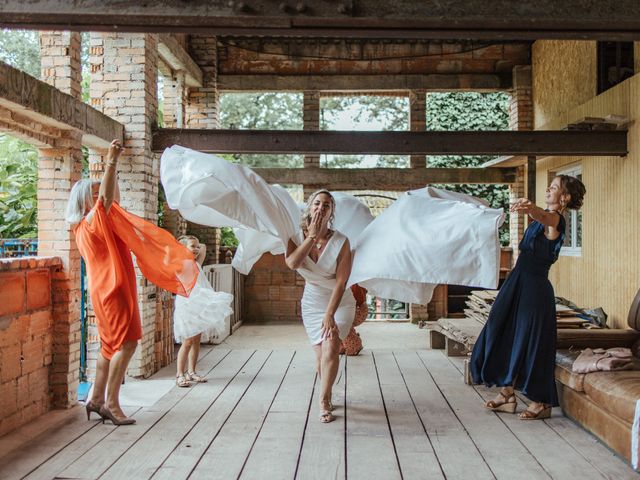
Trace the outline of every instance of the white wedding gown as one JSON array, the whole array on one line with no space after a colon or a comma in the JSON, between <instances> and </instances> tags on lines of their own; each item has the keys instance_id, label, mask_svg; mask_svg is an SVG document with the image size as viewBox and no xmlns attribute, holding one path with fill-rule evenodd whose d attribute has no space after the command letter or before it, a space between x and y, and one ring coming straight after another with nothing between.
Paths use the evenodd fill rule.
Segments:
<instances>
[{"instance_id":1,"label":"white wedding gown","mask_svg":"<svg viewBox=\"0 0 640 480\"><path fill-rule=\"evenodd\" d=\"M350 195L336 192L335 222L332 228L349 238L354 256L352 271L348 284L358 283L374 295L408 302L425 304L430 301L435 286L440 283L496 288L498 281L500 249L498 231L504 217L501 209L488 208L485 202L466 195L429 187L405 193L374 220L366 206ZM161 178L169 206L180 211L183 217L195 223L218 227L233 226L240 243L232 265L246 275L263 253L282 254L289 239L299 238L301 209L283 188L269 184L247 167L229 162L215 155L205 154L178 146L174 146L164 151L161 160Z\"/></svg>"}]
</instances>

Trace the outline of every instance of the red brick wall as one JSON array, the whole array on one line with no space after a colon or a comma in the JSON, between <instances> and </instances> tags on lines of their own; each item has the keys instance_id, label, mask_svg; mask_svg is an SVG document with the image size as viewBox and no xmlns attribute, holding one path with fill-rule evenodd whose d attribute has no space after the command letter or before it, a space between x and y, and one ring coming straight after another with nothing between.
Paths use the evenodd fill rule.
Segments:
<instances>
[{"instance_id":1,"label":"red brick wall","mask_svg":"<svg viewBox=\"0 0 640 480\"><path fill-rule=\"evenodd\" d=\"M251 323L285 322L296 321L301 321L300 302L304 286L304 280L298 274L287 267L284 261L284 255L275 256L267 253L255 264L249 275L245 278L244 305L244 322Z\"/></svg>"},{"instance_id":2,"label":"red brick wall","mask_svg":"<svg viewBox=\"0 0 640 480\"><path fill-rule=\"evenodd\" d=\"M62 264L60 258L54 257L29 258L0 260L0 352L0 436L28 422L51 409L51 392L50 381L53 351L53 326L51 284L53 270L60 269Z\"/></svg>"}]
</instances>

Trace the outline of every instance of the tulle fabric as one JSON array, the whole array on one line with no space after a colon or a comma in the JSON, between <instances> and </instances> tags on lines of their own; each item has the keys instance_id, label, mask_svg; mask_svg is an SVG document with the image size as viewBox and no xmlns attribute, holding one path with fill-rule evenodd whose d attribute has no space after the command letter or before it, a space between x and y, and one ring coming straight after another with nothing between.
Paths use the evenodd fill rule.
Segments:
<instances>
[{"instance_id":1,"label":"tulle fabric","mask_svg":"<svg viewBox=\"0 0 640 480\"><path fill-rule=\"evenodd\" d=\"M210 285L201 269L198 278L188 298L176 296L174 315L174 337L177 343L181 343L186 339L205 332L212 336L223 334L225 329L225 319L233 313L231 306L233 299L233 295L223 292L216 292Z\"/></svg>"}]
</instances>

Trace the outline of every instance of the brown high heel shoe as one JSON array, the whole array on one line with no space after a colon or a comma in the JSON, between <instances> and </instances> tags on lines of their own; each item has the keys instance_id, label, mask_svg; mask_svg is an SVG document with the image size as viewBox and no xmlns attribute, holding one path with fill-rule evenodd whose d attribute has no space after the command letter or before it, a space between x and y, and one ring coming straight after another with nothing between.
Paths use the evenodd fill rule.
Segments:
<instances>
[{"instance_id":1,"label":"brown high heel shoe","mask_svg":"<svg viewBox=\"0 0 640 480\"><path fill-rule=\"evenodd\" d=\"M504 402L497 402L492 400L485 402L484 407L493 411L511 413L515 413L517 404L515 393L512 393L508 396L504 394L501 389L498 394L504 399Z\"/></svg>"},{"instance_id":2,"label":"brown high heel shoe","mask_svg":"<svg viewBox=\"0 0 640 480\"><path fill-rule=\"evenodd\" d=\"M111 411L103 405L100 408L99 414L102 416L102 423L104 424L105 419L110 420L113 424L117 426L126 425L131 425L136 423L135 419L128 417L123 418L125 419L119 419L113 415Z\"/></svg>"},{"instance_id":3,"label":"brown high heel shoe","mask_svg":"<svg viewBox=\"0 0 640 480\"><path fill-rule=\"evenodd\" d=\"M85 408L87 415L87 420L90 420L90 416L91 412L95 412L96 413L102 418L102 416L100 412L101 405L97 405L90 401L89 401L85 404Z\"/></svg>"},{"instance_id":4,"label":"brown high heel shoe","mask_svg":"<svg viewBox=\"0 0 640 480\"><path fill-rule=\"evenodd\" d=\"M547 419L551 417L552 407L550 406L544 406L541 410L536 413L530 410L525 410L518 415L519 419L524 420L536 420Z\"/></svg>"}]
</instances>

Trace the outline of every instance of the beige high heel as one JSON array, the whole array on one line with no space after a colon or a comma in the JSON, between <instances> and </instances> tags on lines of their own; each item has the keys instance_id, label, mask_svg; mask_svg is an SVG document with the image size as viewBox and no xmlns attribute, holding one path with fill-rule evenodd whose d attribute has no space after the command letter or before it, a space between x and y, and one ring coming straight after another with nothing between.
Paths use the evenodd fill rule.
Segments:
<instances>
[{"instance_id":1,"label":"beige high heel","mask_svg":"<svg viewBox=\"0 0 640 480\"><path fill-rule=\"evenodd\" d=\"M103 425L106 419L110 420L113 424L117 426L126 425L131 425L136 423L135 419L128 417L122 419L118 419L109 409L101 405L99 413L102 417Z\"/></svg>"},{"instance_id":2,"label":"beige high heel","mask_svg":"<svg viewBox=\"0 0 640 480\"><path fill-rule=\"evenodd\" d=\"M499 395L506 401L499 403L493 400L485 402L484 407L493 411L500 412L511 413L515 413L517 404L517 400L514 392L507 397L502 391L499 391Z\"/></svg>"}]
</instances>

